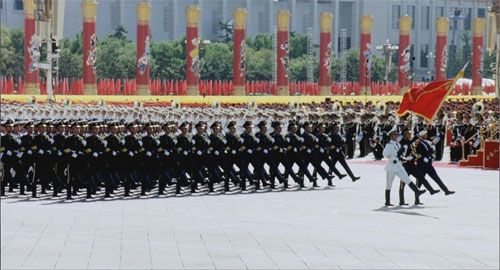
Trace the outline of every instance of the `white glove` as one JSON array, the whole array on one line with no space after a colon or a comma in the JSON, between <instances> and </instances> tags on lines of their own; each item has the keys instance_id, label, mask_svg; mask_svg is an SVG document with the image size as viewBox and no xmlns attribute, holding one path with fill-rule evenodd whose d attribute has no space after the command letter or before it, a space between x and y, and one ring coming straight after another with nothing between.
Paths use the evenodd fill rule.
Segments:
<instances>
[{"instance_id":1,"label":"white glove","mask_svg":"<svg viewBox=\"0 0 500 270\"><path fill-rule=\"evenodd\" d=\"M12 153L9 149L6 153L7 156L11 156L12 154Z\"/></svg>"},{"instance_id":2,"label":"white glove","mask_svg":"<svg viewBox=\"0 0 500 270\"><path fill-rule=\"evenodd\" d=\"M217 157L219 155L219 151L215 150L217 151L214 152Z\"/></svg>"},{"instance_id":3,"label":"white glove","mask_svg":"<svg viewBox=\"0 0 500 270\"><path fill-rule=\"evenodd\" d=\"M12 168L11 167L10 172L11 176L14 177L15 177L16 173L16 171Z\"/></svg>"},{"instance_id":4,"label":"white glove","mask_svg":"<svg viewBox=\"0 0 500 270\"><path fill-rule=\"evenodd\" d=\"M202 154L203 153L199 150L198 149L197 154L201 156Z\"/></svg>"},{"instance_id":5,"label":"white glove","mask_svg":"<svg viewBox=\"0 0 500 270\"><path fill-rule=\"evenodd\" d=\"M131 150L129 153L129 156L133 157L134 155L134 154Z\"/></svg>"},{"instance_id":6,"label":"white glove","mask_svg":"<svg viewBox=\"0 0 500 270\"><path fill-rule=\"evenodd\" d=\"M107 147L108 142L104 140L103 143L104 147Z\"/></svg>"},{"instance_id":7,"label":"white glove","mask_svg":"<svg viewBox=\"0 0 500 270\"><path fill-rule=\"evenodd\" d=\"M116 151L112 151L112 155L115 156L116 156Z\"/></svg>"},{"instance_id":8,"label":"white glove","mask_svg":"<svg viewBox=\"0 0 500 270\"><path fill-rule=\"evenodd\" d=\"M253 151L250 149L248 149L248 153L251 154Z\"/></svg>"},{"instance_id":9,"label":"white glove","mask_svg":"<svg viewBox=\"0 0 500 270\"><path fill-rule=\"evenodd\" d=\"M286 139L287 142L290 142L290 138L288 136Z\"/></svg>"},{"instance_id":10,"label":"white glove","mask_svg":"<svg viewBox=\"0 0 500 270\"><path fill-rule=\"evenodd\" d=\"M262 151L266 154L269 152L267 151L269 150L265 149Z\"/></svg>"},{"instance_id":11,"label":"white glove","mask_svg":"<svg viewBox=\"0 0 500 270\"><path fill-rule=\"evenodd\" d=\"M313 152L309 149L308 148L306 152L309 153Z\"/></svg>"},{"instance_id":12,"label":"white glove","mask_svg":"<svg viewBox=\"0 0 500 270\"><path fill-rule=\"evenodd\" d=\"M164 154L165 156L169 156L170 154L170 152L169 151L165 151Z\"/></svg>"},{"instance_id":13,"label":"white glove","mask_svg":"<svg viewBox=\"0 0 500 270\"><path fill-rule=\"evenodd\" d=\"M149 151L147 151L146 154L147 156L151 157L152 155L153 154Z\"/></svg>"},{"instance_id":14,"label":"white glove","mask_svg":"<svg viewBox=\"0 0 500 270\"><path fill-rule=\"evenodd\" d=\"M58 151L57 155L60 156L62 156L62 152L60 151Z\"/></svg>"},{"instance_id":15,"label":"white glove","mask_svg":"<svg viewBox=\"0 0 500 270\"><path fill-rule=\"evenodd\" d=\"M87 142L84 140L82 140L83 147L84 146L86 146Z\"/></svg>"},{"instance_id":16,"label":"white glove","mask_svg":"<svg viewBox=\"0 0 500 270\"><path fill-rule=\"evenodd\" d=\"M94 152L93 155L94 157L98 157L98 153Z\"/></svg>"},{"instance_id":17,"label":"white glove","mask_svg":"<svg viewBox=\"0 0 500 270\"><path fill-rule=\"evenodd\" d=\"M38 150L40 151L37 153L42 154L45 152L43 150Z\"/></svg>"},{"instance_id":18,"label":"white glove","mask_svg":"<svg viewBox=\"0 0 500 270\"><path fill-rule=\"evenodd\" d=\"M19 152L15 155L19 158L21 158L23 154L23 152Z\"/></svg>"},{"instance_id":19,"label":"white glove","mask_svg":"<svg viewBox=\"0 0 500 270\"><path fill-rule=\"evenodd\" d=\"M427 158L422 159L424 160L424 162L428 163L429 161L429 159Z\"/></svg>"},{"instance_id":20,"label":"white glove","mask_svg":"<svg viewBox=\"0 0 500 270\"><path fill-rule=\"evenodd\" d=\"M300 143L301 142L304 142L304 139L303 138L299 138Z\"/></svg>"},{"instance_id":21,"label":"white glove","mask_svg":"<svg viewBox=\"0 0 500 270\"><path fill-rule=\"evenodd\" d=\"M29 150L26 152L30 155L33 153L31 152L33 151Z\"/></svg>"},{"instance_id":22,"label":"white glove","mask_svg":"<svg viewBox=\"0 0 500 270\"><path fill-rule=\"evenodd\" d=\"M340 151L340 149L337 148L336 151L338 154Z\"/></svg>"},{"instance_id":23,"label":"white glove","mask_svg":"<svg viewBox=\"0 0 500 270\"><path fill-rule=\"evenodd\" d=\"M324 149L321 148L320 151L320 153L324 153Z\"/></svg>"},{"instance_id":24,"label":"white glove","mask_svg":"<svg viewBox=\"0 0 500 270\"><path fill-rule=\"evenodd\" d=\"M140 139L138 142L140 146L143 146L143 143Z\"/></svg>"},{"instance_id":25,"label":"white glove","mask_svg":"<svg viewBox=\"0 0 500 270\"><path fill-rule=\"evenodd\" d=\"M73 153L72 156L73 158L77 158L77 154L75 153Z\"/></svg>"},{"instance_id":26,"label":"white glove","mask_svg":"<svg viewBox=\"0 0 500 270\"><path fill-rule=\"evenodd\" d=\"M187 151L183 151L183 153L186 157L188 154L188 152Z\"/></svg>"},{"instance_id":27,"label":"white glove","mask_svg":"<svg viewBox=\"0 0 500 270\"><path fill-rule=\"evenodd\" d=\"M271 143L274 143L275 141L276 140L272 138L270 139Z\"/></svg>"},{"instance_id":28,"label":"white glove","mask_svg":"<svg viewBox=\"0 0 500 270\"><path fill-rule=\"evenodd\" d=\"M331 142L332 140L329 136L327 139L328 142Z\"/></svg>"},{"instance_id":29,"label":"white glove","mask_svg":"<svg viewBox=\"0 0 500 270\"><path fill-rule=\"evenodd\" d=\"M236 154L236 150L232 150L231 152L232 154Z\"/></svg>"},{"instance_id":30,"label":"white glove","mask_svg":"<svg viewBox=\"0 0 500 270\"><path fill-rule=\"evenodd\" d=\"M191 142L194 146L196 144L195 140L192 140Z\"/></svg>"}]
</instances>

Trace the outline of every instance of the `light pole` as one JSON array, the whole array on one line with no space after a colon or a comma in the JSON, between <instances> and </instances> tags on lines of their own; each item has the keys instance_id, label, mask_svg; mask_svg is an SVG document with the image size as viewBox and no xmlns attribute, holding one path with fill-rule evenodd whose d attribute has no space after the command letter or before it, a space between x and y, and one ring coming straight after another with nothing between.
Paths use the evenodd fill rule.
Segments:
<instances>
[{"instance_id":1,"label":"light pole","mask_svg":"<svg viewBox=\"0 0 500 270\"><path fill-rule=\"evenodd\" d=\"M449 18L453 23L453 34L450 49L450 53L451 67L452 65L452 68L455 63L456 53L456 46L455 42L456 38L456 34L458 27L458 21L463 20L465 17L461 14L463 9L459 8L455 8L453 15L450 15Z\"/></svg>"},{"instance_id":2,"label":"light pole","mask_svg":"<svg viewBox=\"0 0 500 270\"><path fill-rule=\"evenodd\" d=\"M385 69L385 78L386 86L389 87L388 85L389 79L389 74L391 69L392 61L392 57L393 53L399 50L399 46L395 45L392 45L389 40L388 38L385 43L376 47L377 50L382 51L383 56L384 54L386 68Z\"/></svg>"},{"instance_id":3,"label":"light pole","mask_svg":"<svg viewBox=\"0 0 500 270\"><path fill-rule=\"evenodd\" d=\"M434 52L429 52L426 56L426 57L428 60L429 71L427 73L429 77L429 81L432 81L433 73L433 68L432 70L433 64L431 64L436 56Z\"/></svg>"}]
</instances>

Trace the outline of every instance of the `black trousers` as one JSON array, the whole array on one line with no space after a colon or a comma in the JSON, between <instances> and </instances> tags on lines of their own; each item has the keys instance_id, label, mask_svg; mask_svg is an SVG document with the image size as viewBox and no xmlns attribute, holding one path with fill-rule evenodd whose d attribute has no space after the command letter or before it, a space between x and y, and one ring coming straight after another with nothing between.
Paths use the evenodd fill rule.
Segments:
<instances>
[{"instance_id":1,"label":"black trousers","mask_svg":"<svg viewBox=\"0 0 500 270\"><path fill-rule=\"evenodd\" d=\"M424 175L429 175L444 192L448 192L449 191L447 187L443 182L436 172L434 167L433 167L431 162L427 163L426 163L422 160L417 163L417 167L424 177L426 176Z\"/></svg>"}]
</instances>

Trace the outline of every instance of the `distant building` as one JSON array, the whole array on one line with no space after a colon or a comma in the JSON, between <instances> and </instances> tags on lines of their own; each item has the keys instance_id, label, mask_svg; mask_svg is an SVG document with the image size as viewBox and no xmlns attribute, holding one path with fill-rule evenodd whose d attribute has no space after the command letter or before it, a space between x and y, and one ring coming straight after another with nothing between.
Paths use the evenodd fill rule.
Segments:
<instances>
[{"instance_id":1,"label":"distant building","mask_svg":"<svg viewBox=\"0 0 500 270\"><path fill-rule=\"evenodd\" d=\"M461 9L462 19L455 24L450 21L449 45L463 46L460 36L463 31L471 31L472 19L476 17L486 17L486 8L475 1L457 0L303 0L151 0L152 9L151 22L151 34L153 40L171 40L180 39L186 34L185 9L187 5L198 4L201 10L200 37L211 40L218 40L224 36L219 27L219 21L226 22L232 19L232 14L235 8L242 7L248 9L247 35L253 37L259 33L272 33L275 28L276 11L280 9L288 9L292 12L290 30L298 34L306 34L309 27L313 28L316 42L319 40L319 13L327 11L334 13L333 51L338 54L340 41L340 29L345 28L347 33L347 48L359 48L359 17L363 14L370 14L374 15L373 45L380 45L388 39L394 44L398 44L398 18L403 15L409 15L413 17L411 40L414 50L416 74L424 75L432 66L427 54L434 51L436 35L434 21L436 17L452 15L457 8ZM135 0L98 0L97 33L100 38L112 33L118 25L122 25L128 32L128 38L134 41L136 37ZM24 22L23 5L22 0L0 0L0 24L9 27L22 27ZM82 31L82 14L79 0L66 0L64 35L71 38Z\"/></svg>"}]
</instances>

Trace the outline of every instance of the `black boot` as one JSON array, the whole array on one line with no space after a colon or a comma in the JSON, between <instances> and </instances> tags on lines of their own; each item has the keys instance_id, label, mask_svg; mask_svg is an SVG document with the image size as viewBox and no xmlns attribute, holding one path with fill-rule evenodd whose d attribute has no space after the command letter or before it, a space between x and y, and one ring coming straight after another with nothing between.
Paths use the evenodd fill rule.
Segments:
<instances>
[{"instance_id":1,"label":"black boot","mask_svg":"<svg viewBox=\"0 0 500 270\"><path fill-rule=\"evenodd\" d=\"M351 176L352 182L354 182L360 179L360 177L355 176Z\"/></svg>"},{"instance_id":2,"label":"black boot","mask_svg":"<svg viewBox=\"0 0 500 270\"><path fill-rule=\"evenodd\" d=\"M385 190L385 206L393 206L390 202L390 194L391 190Z\"/></svg>"},{"instance_id":3,"label":"black boot","mask_svg":"<svg viewBox=\"0 0 500 270\"><path fill-rule=\"evenodd\" d=\"M400 200L399 205L402 206L407 205L409 204L405 203L404 192L405 183L401 181L400 183L399 194L399 202Z\"/></svg>"},{"instance_id":4,"label":"black boot","mask_svg":"<svg viewBox=\"0 0 500 270\"><path fill-rule=\"evenodd\" d=\"M415 193L415 196L418 197L427 191L425 190L419 190L416 185L412 182L408 185Z\"/></svg>"},{"instance_id":5,"label":"black boot","mask_svg":"<svg viewBox=\"0 0 500 270\"><path fill-rule=\"evenodd\" d=\"M451 195L455 193L455 191L452 191L449 190L445 191L445 194L446 196Z\"/></svg>"},{"instance_id":6,"label":"black boot","mask_svg":"<svg viewBox=\"0 0 500 270\"><path fill-rule=\"evenodd\" d=\"M334 187L333 183L332 182L332 178L330 178L332 177L328 178L328 186L333 187Z\"/></svg>"}]
</instances>

